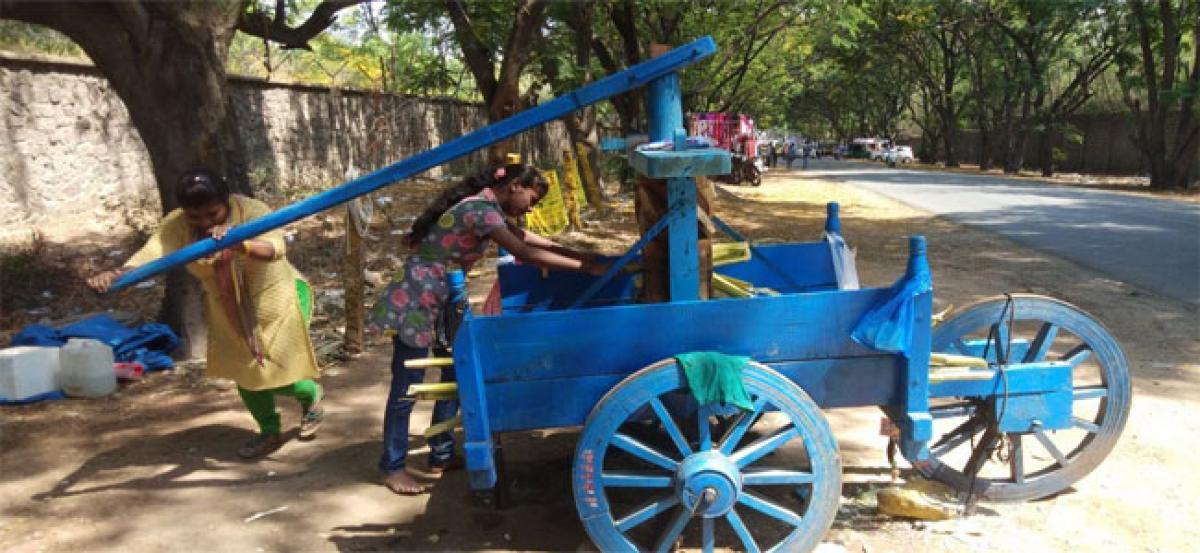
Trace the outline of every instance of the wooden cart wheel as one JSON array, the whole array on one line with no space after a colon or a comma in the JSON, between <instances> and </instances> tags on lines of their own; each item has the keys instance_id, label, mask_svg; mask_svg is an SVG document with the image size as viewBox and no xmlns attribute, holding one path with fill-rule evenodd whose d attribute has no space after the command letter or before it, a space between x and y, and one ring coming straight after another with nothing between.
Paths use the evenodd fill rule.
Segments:
<instances>
[{"instance_id":1,"label":"wooden cart wheel","mask_svg":"<svg viewBox=\"0 0 1200 553\"><path fill-rule=\"evenodd\" d=\"M806 551L815 547L834 520L840 496L840 460L835 439L818 407L800 387L763 365L751 362L743 371L743 382L755 408L753 412L697 405L675 360L664 360L634 373L611 390L591 411L576 449L573 482L577 510L590 537L601 551L667 551L680 541L708 553L719 545L747 551Z\"/></svg>"},{"instance_id":2,"label":"wooden cart wheel","mask_svg":"<svg viewBox=\"0 0 1200 553\"><path fill-rule=\"evenodd\" d=\"M1010 363L1051 359L1073 363L1074 404L1072 409L1073 429L1016 433L988 433L981 421L989 407L979 398L955 398L932 401L930 411L934 419L934 439L930 444L930 461L914 463L925 475L965 492L973 486L977 496L994 501L1016 501L1040 498L1062 491L1098 466L1115 445L1127 418L1131 402L1130 381L1126 358L1120 346L1104 326L1087 313L1066 302L1038 295L1013 295L1011 306L1006 297L993 297L970 306L933 330L932 351L977 356L986 356L994 362L997 344L1011 343ZM968 478L966 468L974 450L981 451L976 462L983 464L975 479Z\"/></svg>"}]
</instances>

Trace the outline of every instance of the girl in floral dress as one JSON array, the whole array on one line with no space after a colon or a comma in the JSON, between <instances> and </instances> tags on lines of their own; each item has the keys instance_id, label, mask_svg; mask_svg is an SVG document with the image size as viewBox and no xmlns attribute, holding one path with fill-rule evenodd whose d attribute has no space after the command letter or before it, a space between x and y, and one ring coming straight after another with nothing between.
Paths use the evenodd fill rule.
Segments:
<instances>
[{"instance_id":1,"label":"girl in floral dress","mask_svg":"<svg viewBox=\"0 0 1200 553\"><path fill-rule=\"evenodd\" d=\"M508 224L505 217L520 217L529 211L547 192L547 182L535 168L516 163L474 174L441 194L414 222L405 242L414 252L407 258L401 278L387 287L371 314L371 326L377 330L391 329L397 332L393 338L392 379L385 415L383 452L378 465L384 476L384 484L395 493L409 495L429 491L405 471L412 400L404 400L409 384L423 381L424 369L405 369L404 362L410 359L427 357L436 340L436 327L449 296L448 272L459 267L465 272L482 257L491 239L524 262L555 269L584 271L594 275L603 275L607 266L595 262L590 255L566 248L535 234ZM455 463L453 435L448 432L430 438L430 471L438 473ZM431 423L435 424L452 418L458 409L458 401L439 401L435 405ZM442 381L454 380L453 368L443 369Z\"/></svg>"}]
</instances>

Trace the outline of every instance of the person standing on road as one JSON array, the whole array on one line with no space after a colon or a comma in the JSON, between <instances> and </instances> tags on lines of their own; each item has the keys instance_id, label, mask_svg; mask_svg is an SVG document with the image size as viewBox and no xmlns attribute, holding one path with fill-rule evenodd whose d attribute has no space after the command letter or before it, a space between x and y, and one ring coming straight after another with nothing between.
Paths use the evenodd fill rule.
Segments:
<instances>
[{"instance_id":1,"label":"person standing on road","mask_svg":"<svg viewBox=\"0 0 1200 553\"><path fill-rule=\"evenodd\" d=\"M301 294L311 307L311 289L297 270L285 258L286 248L282 230L278 229L229 246L211 256L188 263L186 269L201 282L205 293L205 317L208 324L207 357L207 377L233 379L243 402L259 426L259 433L236 450L242 458L258 458L282 446L280 414L276 410L274 395L294 396L301 406L300 439L312 439L323 419L322 387L316 383L317 363L306 325L311 313L302 312ZM117 270L103 272L87 280L89 287L105 293L117 278L128 271L205 238L222 239L232 227L272 212L262 201L231 193L227 182L208 169L197 169L185 172L176 183L176 198L180 207L167 214L150 240Z\"/></svg>"}]
</instances>

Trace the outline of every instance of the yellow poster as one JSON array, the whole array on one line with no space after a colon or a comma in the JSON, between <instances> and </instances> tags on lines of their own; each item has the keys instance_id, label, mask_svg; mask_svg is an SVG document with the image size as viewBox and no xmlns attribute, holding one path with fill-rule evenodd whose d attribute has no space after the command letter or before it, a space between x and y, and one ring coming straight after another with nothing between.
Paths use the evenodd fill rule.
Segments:
<instances>
[{"instance_id":1,"label":"yellow poster","mask_svg":"<svg viewBox=\"0 0 1200 553\"><path fill-rule=\"evenodd\" d=\"M576 188L576 197L581 207L581 209L588 206L586 193L585 189L594 189L597 185L591 168L588 148L581 143L577 143L575 147L579 160L579 164L582 168L582 186Z\"/></svg>"},{"instance_id":2,"label":"yellow poster","mask_svg":"<svg viewBox=\"0 0 1200 553\"><path fill-rule=\"evenodd\" d=\"M526 223L529 229L538 235L549 236L559 234L567 228L568 222L568 216L559 182L557 171L553 169L541 169L542 173L548 183L548 190L546 195L526 216Z\"/></svg>"}]
</instances>

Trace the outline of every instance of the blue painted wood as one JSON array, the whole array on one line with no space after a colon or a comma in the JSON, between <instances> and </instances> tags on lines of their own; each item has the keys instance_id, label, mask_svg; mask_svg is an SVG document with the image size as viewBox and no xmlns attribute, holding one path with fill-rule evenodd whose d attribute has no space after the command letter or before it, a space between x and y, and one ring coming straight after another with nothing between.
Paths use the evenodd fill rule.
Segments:
<instances>
[{"instance_id":1,"label":"blue painted wood","mask_svg":"<svg viewBox=\"0 0 1200 553\"><path fill-rule=\"evenodd\" d=\"M412 176L550 121L559 119L579 109L635 88L653 83L664 76L671 76L678 83L675 71L708 57L716 51L716 45L711 37L703 37L686 45L585 86L545 103L421 153L231 229L223 240L204 239L125 274L113 284L111 291L118 291L135 283L279 227L338 205L392 183Z\"/></svg>"},{"instance_id":2,"label":"blue painted wood","mask_svg":"<svg viewBox=\"0 0 1200 553\"><path fill-rule=\"evenodd\" d=\"M753 257L751 262L761 265L772 272L779 282L786 283L785 290L798 291L812 288L821 289L836 289L836 274L831 286L827 284L819 286L806 286L796 281L789 272L780 267L771 260L771 256L763 254L762 247L751 244L750 249ZM717 216L713 215L709 218L717 225L720 230L735 240L745 242L750 241ZM833 270L831 256L828 265L829 272ZM828 250L828 246L823 243L818 244ZM759 285L772 288L781 291L773 286ZM827 265L818 263L819 267ZM729 276L738 276L730 274Z\"/></svg>"},{"instance_id":3,"label":"blue painted wood","mask_svg":"<svg viewBox=\"0 0 1200 553\"><path fill-rule=\"evenodd\" d=\"M998 370L992 379L972 381L945 381L930 383L929 397L986 397L1001 396L1006 393L1012 395L1051 392L1071 389L1071 365L1063 362L1038 362L1009 366L1003 375ZM1052 414L1046 413L1047 418Z\"/></svg>"},{"instance_id":4,"label":"blue painted wood","mask_svg":"<svg viewBox=\"0 0 1200 553\"><path fill-rule=\"evenodd\" d=\"M581 296L584 292L600 278L576 271L546 271L536 266L520 264L506 264L498 267L498 278L500 282L502 312L507 313L517 313L567 308ZM593 297L583 307L623 304L632 303L636 291L633 273L617 272L611 281L601 287ZM614 263L617 257L602 257L603 262Z\"/></svg>"},{"instance_id":5,"label":"blue painted wood","mask_svg":"<svg viewBox=\"0 0 1200 553\"><path fill-rule=\"evenodd\" d=\"M641 175L653 178L687 177L728 174L731 170L731 159L728 151L715 148L705 148L674 151L634 151L629 157L630 166Z\"/></svg>"},{"instance_id":6,"label":"blue painted wood","mask_svg":"<svg viewBox=\"0 0 1200 553\"><path fill-rule=\"evenodd\" d=\"M867 289L847 292L824 292L743 299L600 307L585 310L532 312L491 317L475 317L463 322L472 329L485 381L492 382L621 373L682 352L714 349L733 355L746 355L763 362L876 356L880 354L850 339L850 332L860 316L888 294L886 289Z\"/></svg>"},{"instance_id":7,"label":"blue painted wood","mask_svg":"<svg viewBox=\"0 0 1200 553\"><path fill-rule=\"evenodd\" d=\"M669 278L671 301L693 301L699 299L699 264L696 189L694 179L683 177L667 178L668 200L668 235L670 270Z\"/></svg>"},{"instance_id":8,"label":"blue painted wood","mask_svg":"<svg viewBox=\"0 0 1200 553\"><path fill-rule=\"evenodd\" d=\"M683 119L680 80L677 73L672 72L655 80L648 85L646 93L648 122L647 131L651 142L667 141L673 140L676 129L683 129Z\"/></svg>"},{"instance_id":9,"label":"blue painted wood","mask_svg":"<svg viewBox=\"0 0 1200 553\"><path fill-rule=\"evenodd\" d=\"M931 336L933 291L918 295L913 302L913 316L910 346L906 357L902 357L905 365L904 382L904 417L898 421L902 434L900 442L901 449L912 455L911 460L920 461L928 457L926 444L932 437L933 430L932 419L929 413L929 365ZM924 237L919 235L910 236L910 249L905 279L931 278Z\"/></svg>"},{"instance_id":10,"label":"blue painted wood","mask_svg":"<svg viewBox=\"0 0 1200 553\"><path fill-rule=\"evenodd\" d=\"M622 151L626 150L626 139L622 137L607 137L601 139L599 147L601 151L607 152Z\"/></svg>"},{"instance_id":11,"label":"blue painted wood","mask_svg":"<svg viewBox=\"0 0 1200 553\"><path fill-rule=\"evenodd\" d=\"M593 283L570 305L569 309L576 309L591 302L597 293L611 282L622 270L627 264L638 257L645 246L654 238L665 229L670 222L669 217L663 217L658 221L624 254L611 265L607 272Z\"/></svg>"},{"instance_id":12,"label":"blue painted wood","mask_svg":"<svg viewBox=\"0 0 1200 553\"><path fill-rule=\"evenodd\" d=\"M735 444L714 443L717 449L702 448L685 452L662 450L617 432L621 425L651 408L660 396L678 394L691 402L693 412L698 407L686 392L687 382L674 362L657 363L622 380L591 412L577 445L572 477L577 509L591 539L603 551L642 551L674 542L688 524L701 524L702 546L711 550L715 545L714 520L725 520L732 527L735 541L719 545L743 550L804 551L814 548L833 520L837 510L841 469L833 436L815 403L786 378L757 363L743 369L743 381L752 399L771 405L792 422L781 434L736 449ZM607 456L614 450L635 451L646 464L634 477L618 476L613 487L604 468ZM733 509L735 503L760 510L792 527L785 533L772 533L770 538L758 527L747 527ZM669 490L653 490L653 500L633 509L608 494L612 489L640 485L661 487L663 476L671 479ZM756 486L788 485L803 491L807 499L803 503L761 500ZM783 445L802 442L808 457L804 467L783 465L778 457L762 457ZM671 521L641 543L630 531L656 517ZM707 418L690 417L684 424L689 434L703 436L709 427ZM713 494L708 502L697 501L704 490Z\"/></svg>"},{"instance_id":13,"label":"blue painted wood","mask_svg":"<svg viewBox=\"0 0 1200 553\"><path fill-rule=\"evenodd\" d=\"M1042 431L1064 430L1072 428L1074 424L1071 415L1073 399L1068 377L1063 390L1034 394L1007 395L991 398L999 418L998 425L1000 432L1014 432L1023 433L1037 430ZM1096 429L1100 427L1089 422Z\"/></svg>"},{"instance_id":14,"label":"blue painted wood","mask_svg":"<svg viewBox=\"0 0 1200 553\"><path fill-rule=\"evenodd\" d=\"M841 227L839 215L839 204L836 202L829 202L827 205L827 218L824 228L826 232L837 234L841 234Z\"/></svg>"},{"instance_id":15,"label":"blue painted wood","mask_svg":"<svg viewBox=\"0 0 1200 553\"><path fill-rule=\"evenodd\" d=\"M749 242L749 240L722 220L719 216L714 215L710 215L710 220L724 233L728 236L737 241L744 242Z\"/></svg>"},{"instance_id":16,"label":"blue painted wood","mask_svg":"<svg viewBox=\"0 0 1200 553\"><path fill-rule=\"evenodd\" d=\"M958 352L965 355L987 359L991 363L998 363L994 337L990 348L986 339L961 340L949 345L946 353L954 353ZM1010 359L1015 360L1024 358L1029 350L1031 343L1027 338L1012 338L1009 343ZM1044 357L1036 357L1031 360L1040 360Z\"/></svg>"},{"instance_id":17,"label":"blue painted wood","mask_svg":"<svg viewBox=\"0 0 1200 553\"><path fill-rule=\"evenodd\" d=\"M580 425L602 397L636 368L618 370L614 367L610 374L602 374L541 379L505 380L487 383L486 391L489 401L490 418L493 432L507 432ZM895 357L878 356L775 363L767 364L803 388L822 408L852 407L899 404L898 382L901 369ZM532 402L528 398L540 398Z\"/></svg>"},{"instance_id":18,"label":"blue painted wood","mask_svg":"<svg viewBox=\"0 0 1200 553\"><path fill-rule=\"evenodd\" d=\"M465 439L464 456L471 487L476 490L492 489L496 485L497 473L494 461L492 435L493 430L488 410L488 402L482 372L474 368L481 367L477 333L472 324L473 315L468 310L456 334L453 350L454 364L460 369L456 371Z\"/></svg>"},{"instance_id":19,"label":"blue painted wood","mask_svg":"<svg viewBox=\"0 0 1200 553\"><path fill-rule=\"evenodd\" d=\"M1047 297L1017 293L1007 297L994 297L966 307L935 328L931 344L932 351L966 351L982 354L983 340L963 340L967 336L983 336L1000 319L1015 321L1010 360L1035 359L1029 366L1015 365L1009 368L1009 401L1005 404L1002 381L992 381L992 393L984 397L1004 421L1002 427L1012 444L1020 444L1023 435L1025 448L1040 448L1060 462L1056 465L1026 468L1021 464L1012 464L1009 471L1023 476L1019 479L982 474L974 479L962 473L960 464L942 462L937 456L914 465L924 474L965 492L972 484L981 498L1003 501L1036 499L1062 491L1097 467L1116 444L1129 414L1131 387L1125 355L1112 335L1093 317L1073 305ZM1042 441L1049 435L1047 425L1061 427L1067 424L1083 430L1087 439L1060 441L1063 451L1047 451ZM1013 395L1010 390L1021 387L1023 369L1044 388L1063 384L1063 377L1082 378L1065 391ZM1092 358L1087 367L1066 368L1084 354ZM1044 341L1053 333L1061 340L1052 351ZM965 420L965 416L945 421L951 428ZM1037 431L1027 432L1035 420L1043 424ZM941 393L950 389L938 384L931 392ZM996 360L994 343L987 356Z\"/></svg>"},{"instance_id":20,"label":"blue painted wood","mask_svg":"<svg viewBox=\"0 0 1200 553\"><path fill-rule=\"evenodd\" d=\"M829 245L824 242L797 244L777 244L752 246L749 260L720 267L715 270L722 274L745 280L758 287L767 287L781 293L824 290L836 290L837 282Z\"/></svg>"}]
</instances>

